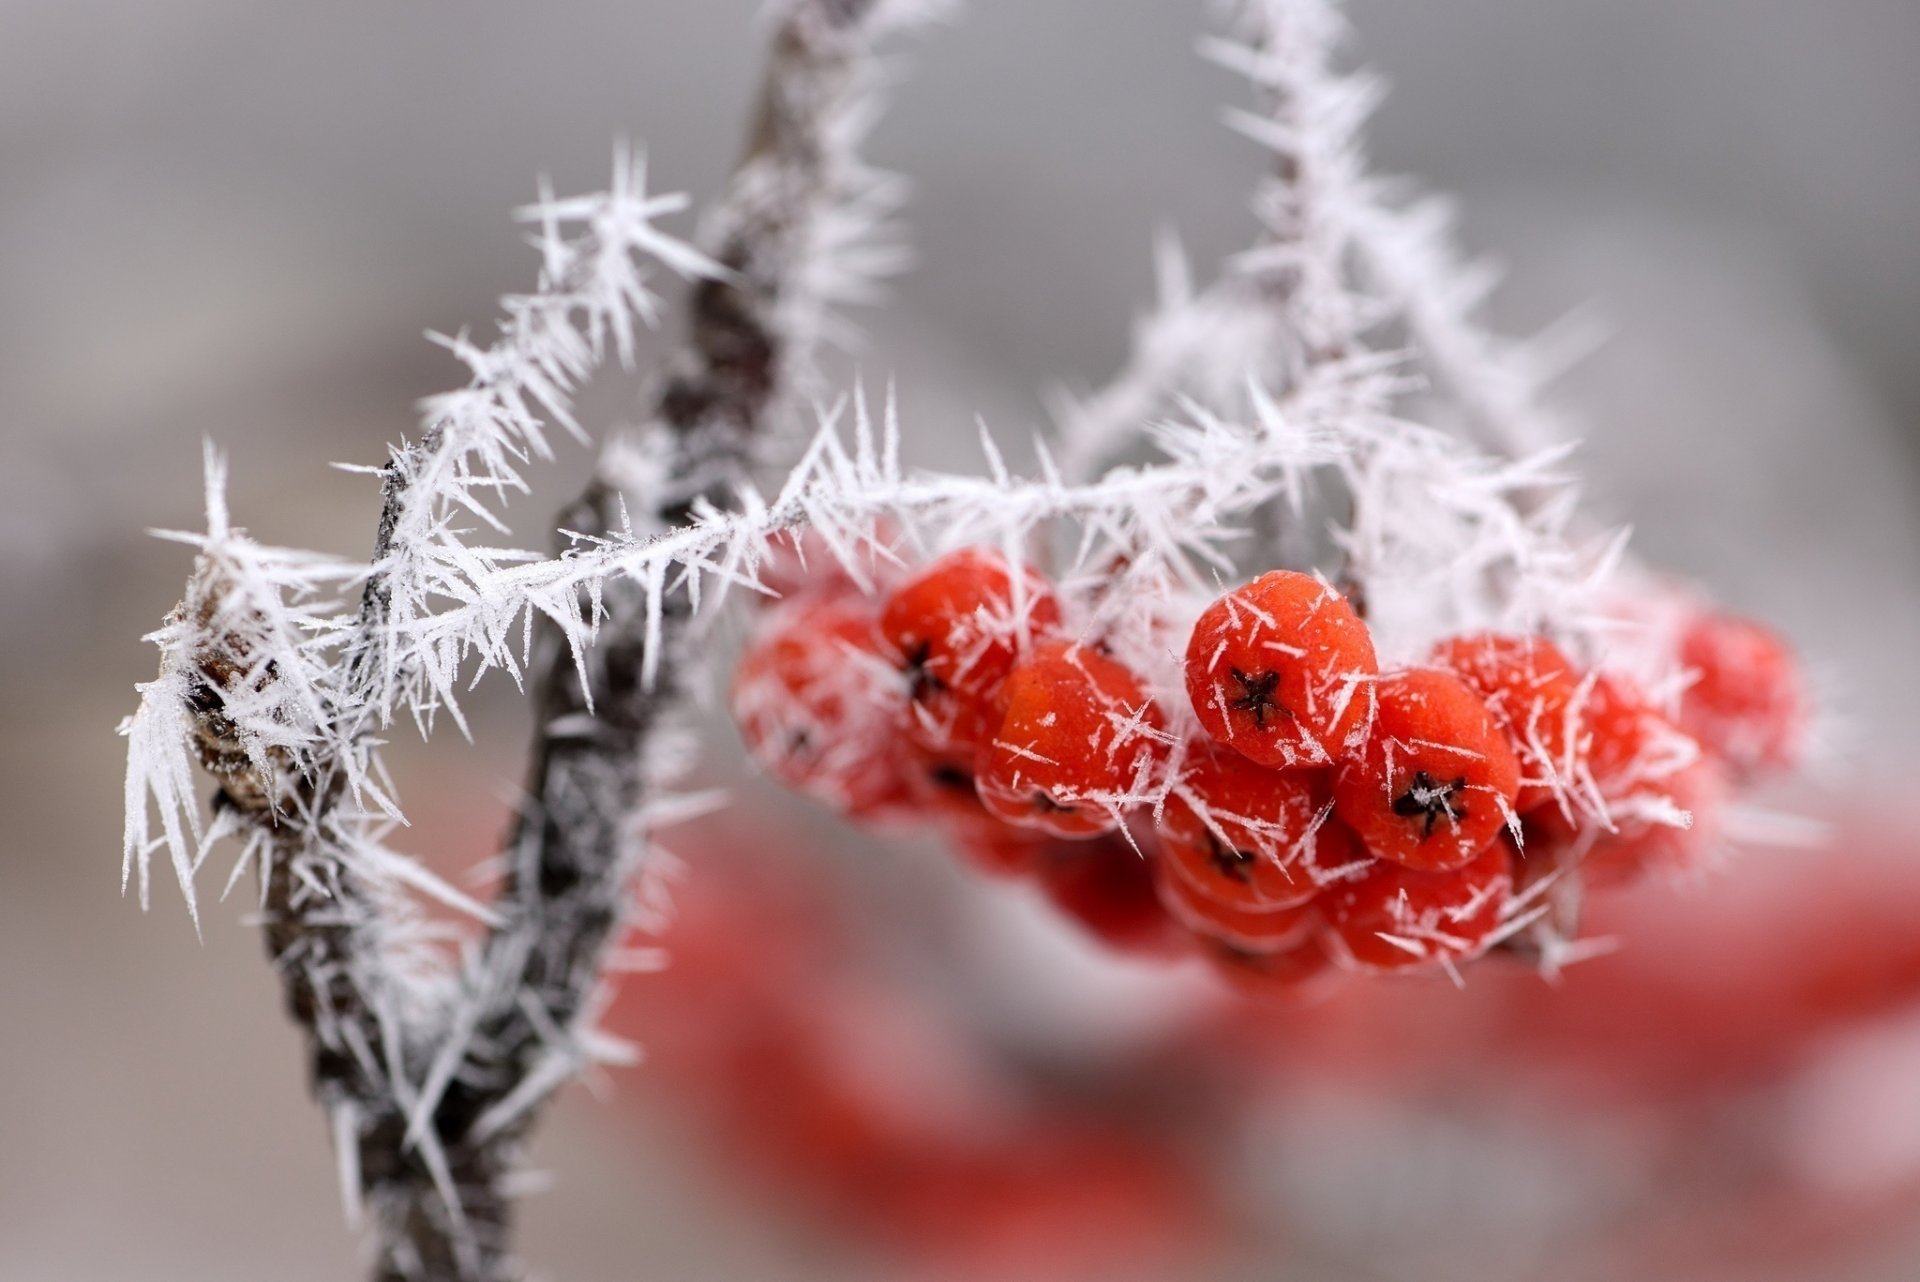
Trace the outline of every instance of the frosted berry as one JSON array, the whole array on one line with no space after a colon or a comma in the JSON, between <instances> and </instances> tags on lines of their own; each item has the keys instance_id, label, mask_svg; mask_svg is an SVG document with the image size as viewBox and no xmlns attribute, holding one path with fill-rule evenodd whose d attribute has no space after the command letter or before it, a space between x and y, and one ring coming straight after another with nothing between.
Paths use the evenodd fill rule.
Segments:
<instances>
[{"instance_id":1,"label":"frosted berry","mask_svg":"<svg viewBox=\"0 0 1920 1282\"><path fill-rule=\"evenodd\" d=\"M1330 796L1330 774L1325 770L1277 771L1254 764L1233 751L1207 743L1191 744L1179 779L1167 800L1158 836L1169 873L1214 902L1245 909L1272 909L1306 902L1328 881L1363 858L1351 836L1339 825L1325 822Z\"/></svg>"},{"instance_id":2,"label":"frosted berry","mask_svg":"<svg viewBox=\"0 0 1920 1282\"><path fill-rule=\"evenodd\" d=\"M1381 678L1377 688L1377 714L1363 754L1339 767L1332 787L1336 815L1355 832L1370 854L1419 870L1442 870L1466 865L1508 824L1519 783L1519 767L1501 726L1476 694L1452 674L1433 669L1412 669Z\"/></svg>"},{"instance_id":3,"label":"frosted berry","mask_svg":"<svg viewBox=\"0 0 1920 1282\"><path fill-rule=\"evenodd\" d=\"M1197 935L1246 951L1280 951L1299 944L1319 927L1320 920L1311 900L1280 908L1251 908L1230 906L1202 895L1162 864L1158 884L1161 901L1171 916Z\"/></svg>"},{"instance_id":4,"label":"frosted berry","mask_svg":"<svg viewBox=\"0 0 1920 1282\"><path fill-rule=\"evenodd\" d=\"M1347 756L1364 741L1372 704L1371 684L1378 667L1369 631L1343 597L1312 576L1276 570L1222 596L1205 610L1196 624L1186 652L1185 673L1190 700L1203 728L1213 739L1262 764L1272 766L1327 764Z\"/></svg>"},{"instance_id":5,"label":"frosted berry","mask_svg":"<svg viewBox=\"0 0 1920 1282\"><path fill-rule=\"evenodd\" d=\"M1680 724L1704 746L1741 773L1792 768L1799 758L1804 740L1807 702L1799 667L1792 649L1773 632L1751 620L1723 613L1702 613L1692 620L1682 637L1678 659L1695 677L1682 697Z\"/></svg>"},{"instance_id":6,"label":"frosted berry","mask_svg":"<svg viewBox=\"0 0 1920 1282\"><path fill-rule=\"evenodd\" d=\"M1587 761L1591 790L1607 803L1621 801L1648 784L1658 784L1690 766L1700 755L1699 744L1661 711L1633 680L1616 673L1599 673L1591 682L1581 715L1588 736Z\"/></svg>"},{"instance_id":7,"label":"frosted berry","mask_svg":"<svg viewBox=\"0 0 1920 1282\"><path fill-rule=\"evenodd\" d=\"M1634 794L1609 806L1613 832L1589 827L1587 840L1575 840L1570 849L1585 852L1579 864L1587 880L1601 888L1629 883L1651 875L1680 879L1708 868L1719 849L1724 832L1724 811L1732 787L1726 767L1713 758L1706 757L1655 783L1644 784Z\"/></svg>"},{"instance_id":8,"label":"frosted berry","mask_svg":"<svg viewBox=\"0 0 1920 1282\"><path fill-rule=\"evenodd\" d=\"M1383 860L1363 877L1331 889L1320 901L1342 957L1363 970L1398 970L1469 959L1489 947L1503 925L1513 889L1513 865L1507 842L1496 840L1464 867L1444 872L1422 872Z\"/></svg>"},{"instance_id":9,"label":"frosted berry","mask_svg":"<svg viewBox=\"0 0 1920 1282\"><path fill-rule=\"evenodd\" d=\"M1191 936L1166 911L1157 895L1153 863L1116 834L1088 842L1061 843L1037 871L1037 879L1050 903L1093 937L1118 951L1144 956L1172 957L1191 949Z\"/></svg>"},{"instance_id":10,"label":"frosted berry","mask_svg":"<svg viewBox=\"0 0 1920 1282\"><path fill-rule=\"evenodd\" d=\"M1514 805L1515 811L1523 814L1550 803L1571 789L1584 768L1586 738L1579 720L1580 679L1571 661L1550 641L1540 637L1477 633L1452 638L1437 646L1430 662L1455 674L1480 697L1506 731L1521 769L1521 782Z\"/></svg>"},{"instance_id":11,"label":"frosted berry","mask_svg":"<svg viewBox=\"0 0 1920 1282\"><path fill-rule=\"evenodd\" d=\"M896 588L881 611L880 630L887 651L905 678L909 705L907 735L922 746L965 761L995 728L991 705L1001 681L1035 643L1050 636L1061 622L1058 601L1044 579L1029 566L1014 567L993 549L967 547L938 558Z\"/></svg>"},{"instance_id":12,"label":"frosted berry","mask_svg":"<svg viewBox=\"0 0 1920 1282\"><path fill-rule=\"evenodd\" d=\"M1041 646L1008 676L1001 692L1002 719L992 741L980 751L975 784L986 810L1008 821L1068 838L1090 836L1115 829L1122 803L1151 779L1167 752L1160 712L1129 669L1091 648L1057 642Z\"/></svg>"},{"instance_id":13,"label":"frosted berry","mask_svg":"<svg viewBox=\"0 0 1920 1282\"><path fill-rule=\"evenodd\" d=\"M828 598L780 611L742 657L735 676L730 705L749 753L763 769L789 787L825 801L848 814L864 818L884 817L910 804L915 787L897 745L902 712L888 666L877 653L873 614L858 598Z\"/></svg>"}]
</instances>

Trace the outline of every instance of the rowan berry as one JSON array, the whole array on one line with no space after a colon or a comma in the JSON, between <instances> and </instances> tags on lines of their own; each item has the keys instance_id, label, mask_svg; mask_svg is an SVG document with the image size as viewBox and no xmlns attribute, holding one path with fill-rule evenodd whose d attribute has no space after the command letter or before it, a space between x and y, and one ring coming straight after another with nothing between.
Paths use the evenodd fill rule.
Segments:
<instances>
[{"instance_id":1,"label":"rowan berry","mask_svg":"<svg viewBox=\"0 0 1920 1282\"><path fill-rule=\"evenodd\" d=\"M1126 799L1146 786L1167 754L1167 739L1158 709L1131 670L1091 648L1056 641L1040 647L1008 676L1001 692L1002 719L993 740L980 751L976 779L978 793L987 810L1005 820L1067 838L1086 837L1113 830Z\"/></svg>"},{"instance_id":2,"label":"rowan berry","mask_svg":"<svg viewBox=\"0 0 1920 1282\"><path fill-rule=\"evenodd\" d=\"M1377 688L1377 711L1372 733L1362 754L1336 770L1333 787L1335 814L1350 827L1371 854L1418 870L1433 871L1465 866L1509 823L1519 783L1519 767L1502 728L1480 698L1454 675L1435 669L1412 669L1381 678Z\"/></svg>"},{"instance_id":3,"label":"rowan berry","mask_svg":"<svg viewBox=\"0 0 1920 1282\"><path fill-rule=\"evenodd\" d=\"M1695 678L1681 699L1680 726L1740 773L1748 774L1768 769L1787 769L1796 764L1803 746L1807 701L1796 656L1783 640L1758 622L1728 614L1707 612L1692 618L1682 637L1678 657Z\"/></svg>"},{"instance_id":4,"label":"rowan berry","mask_svg":"<svg viewBox=\"0 0 1920 1282\"><path fill-rule=\"evenodd\" d=\"M1680 878L1706 868L1720 844L1724 829L1724 808L1732 787L1726 767L1712 757L1704 757L1689 766L1641 789L1630 797L1609 807L1614 831L1594 831L1579 865L1590 882L1601 887L1618 886L1652 874Z\"/></svg>"},{"instance_id":5,"label":"rowan berry","mask_svg":"<svg viewBox=\"0 0 1920 1282\"><path fill-rule=\"evenodd\" d=\"M906 679L909 708L906 731L912 741L958 760L969 759L996 727L991 708L996 689L1019 660L1060 626L1059 603L1043 578L1029 566L1013 567L1000 553L988 548L964 548L939 558L893 590L881 612L880 631L888 651Z\"/></svg>"},{"instance_id":6,"label":"rowan berry","mask_svg":"<svg viewBox=\"0 0 1920 1282\"><path fill-rule=\"evenodd\" d=\"M1578 722L1580 679L1572 662L1550 641L1542 637L1478 632L1452 638L1435 647L1429 661L1459 677L1481 699L1505 729L1521 769L1521 782L1513 807L1521 815L1551 802L1569 791L1584 767L1586 738Z\"/></svg>"},{"instance_id":7,"label":"rowan berry","mask_svg":"<svg viewBox=\"0 0 1920 1282\"><path fill-rule=\"evenodd\" d=\"M1195 934L1246 951L1280 951L1296 945L1318 928L1320 920L1311 900L1280 908L1251 908L1228 905L1200 894L1183 878L1161 863L1158 884L1161 901L1170 915Z\"/></svg>"},{"instance_id":8,"label":"rowan berry","mask_svg":"<svg viewBox=\"0 0 1920 1282\"><path fill-rule=\"evenodd\" d=\"M1278 771L1259 766L1230 750L1202 741L1191 745L1164 811L1158 835L1168 870L1198 893L1221 904L1242 909L1272 909L1301 903L1313 897L1328 880L1365 861L1349 832L1329 821L1330 773L1325 770Z\"/></svg>"},{"instance_id":9,"label":"rowan berry","mask_svg":"<svg viewBox=\"0 0 1920 1282\"><path fill-rule=\"evenodd\" d=\"M1190 950L1193 936L1169 915L1158 896L1153 861L1131 846L1122 835L1110 834L1089 842L1061 843L1037 869L1037 880L1050 903L1097 939L1120 952L1157 957L1178 956Z\"/></svg>"},{"instance_id":10,"label":"rowan berry","mask_svg":"<svg viewBox=\"0 0 1920 1282\"><path fill-rule=\"evenodd\" d=\"M1361 878L1330 889L1320 902L1340 955L1359 969L1390 971L1467 959L1478 955L1492 943L1504 923L1513 887L1513 865L1507 842L1494 841L1465 866L1448 871L1420 871L1391 862L1380 862Z\"/></svg>"},{"instance_id":11,"label":"rowan berry","mask_svg":"<svg viewBox=\"0 0 1920 1282\"><path fill-rule=\"evenodd\" d=\"M1203 729L1215 740L1266 766L1326 765L1352 754L1364 741L1372 709L1371 684L1379 669L1369 632L1345 599L1314 577L1289 571L1273 571L1220 597L1202 613L1192 633L1185 658L1187 691Z\"/></svg>"},{"instance_id":12,"label":"rowan berry","mask_svg":"<svg viewBox=\"0 0 1920 1282\"><path fill-rule=\"evenodd\" d=\"M1203 943L1201 952L1214 971L1244 997L1267 1000L1298 1000L1321 990L1324 984L1335 977L1334 960L1327 947L1325 931L1315 931L1292 947L1272 952L1251 951L1215 942Z\"/></svg>"},{"instance_id":13,"label":"rowan berry","mask_svg":"<svg viewBox=\"0 0 1920 1282\"><path fill-rule=\"evenodd\" d=\"M914 794L913 782L896 747L902 713L889 665L878 655L872 610L856 598L827 598L779 612L742 657L735 675L730 706L750 755L775 779L858 818L880 818L906 808Z\"/></svg>"},{"instance_id":14,"label":"rowan berry","mask_svg":"<svg viewBox=\"0 0 1920 1282\"><path fill-rule=\"evenodd\" d=\"M1045 833L1013 825L988 812L980 803L969 778L963 799L956 791L945 798L942 817L950 845L966 864L994 878L1018 878L1034 873L1046 859L1059 851L1058 840Z\"/></svg>"},{"instance_id":15,"label":"rowan berry","mask_svg":"<svg viewBox=\"0 0 1920 1282\"><path fill-rule=\"evenodd\" d=\"M1658 709L1634 681L1620 674L1602 672L1592 679L1580 714L1588 735L1587 762L1590 799L1604 806L1625 799L1641 787L1671 777L1692 764L1701 755L1698 743Z\"/></svg>"}]
</instances>

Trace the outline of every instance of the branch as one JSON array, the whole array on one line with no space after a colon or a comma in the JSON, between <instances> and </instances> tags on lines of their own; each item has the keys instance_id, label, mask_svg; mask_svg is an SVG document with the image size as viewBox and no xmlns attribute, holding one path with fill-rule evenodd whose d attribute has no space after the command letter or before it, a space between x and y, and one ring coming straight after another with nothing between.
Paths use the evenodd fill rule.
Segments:
<instances>
[{"instance_id":1,"label":"branch","mask_svg":"<svg viewBox=\"0 0 1920 1282\"><path fill-rule=\"evenodd\" d=\"M668 592L648 604L631 584L614 583L576 594L569 608L539 626L535 741L527 793L506 851L500 920L464 989L436 1062L410 1112L408 1143L434 1135L455 1169L473 1172L458 1190L469 1222L462 1231L440 1186L415 1178L398 1213L411 1244L469 1243L477 1256L464 1278L506 1277L512 1266L485 1230L504 1222L501 1182L540 1104L598 1054L591 1028L608 945L626 918L634 875L648 862L648 836L674 756L668 729L685 680L682 651L695 602L687 592ZM847 245L847 229L872 223L881 186L851 152L868 86L874 39L898 11L866 0L803 0L790 6L778 30L748 150L710 221L708 240L719 269L692 290L686 339L673 357L642 445L610 444L592 483L563 517L564 527L590 537L623 531L635 511L649 530L668 530L739 490L771 420L810 364L831 298L849 294L863 264L831 261L829 250ZM556 618L592 620L591 647ZM407 1276L394 1260L385 1275Z\"/></svg>"}]
</instances>

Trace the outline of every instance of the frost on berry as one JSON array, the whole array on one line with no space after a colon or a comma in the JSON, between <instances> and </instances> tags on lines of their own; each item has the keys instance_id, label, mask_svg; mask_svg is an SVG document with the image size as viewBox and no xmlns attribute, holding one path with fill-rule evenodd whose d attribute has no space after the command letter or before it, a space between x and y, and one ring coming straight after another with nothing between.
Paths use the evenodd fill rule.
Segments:
<instances>
[{"instance_id":1,"label":"frost on berry","mask_svg":"<svg viewBox=\"0 0 1920 1282\"><path fill-rule=\"evenodd\" d=\"M1451 674L1433 669L1414 669L1380 678L1374 729L1362 754L1337 770L1333 791L1335 811L1374 856L1426 871L1456 868L1468 863L1511 823L1520 770L1503 729L1476 693Z\"/></svg>"},{"instance_id":2,"label":"frost on berry","mask_svg":"<svg viewBox=\"0 0 1920 1282\"><path fill-rule=\"evenodd\" d=\"M1365 859L1346 829L1329 821L1331 776L1326 769L1279 771L1256 765L1229 749L1203 742L1190 744L1164 808L1158 835L1168 872L1201 896L1227 906L1253 910L1290 907L1308 901L1330 882L1357 869Z\"/></svg>"},{"instance_id":3,"label":"frost on berry","mask_svg":"<svg viewBox=\"0 0 1920 1282\"><path fill-rule=\"evenodd\" d=\"M977 780L980 798L988 810L1010 822L1070 838L1091 836L1117 829L1124 811L1150 790L1166 756L1169 739L1157 708L1134 672L1090 647L1056 642L1043 646L1008 676L1000 696L1001 718L991 741L981 750Z\"/></svg>"},{"instance_id":4,"label":"frost on berry","mask_svg":"<svg viewBox=\"0 0 1920 1282\"><path fill-rule=\"evenodd\" d=\"M1509 917L1513 884L1513 861L1505 841L1495 841L1463 867L1447 871L1421 871L1383 860L1358 880L1336 887L1321 900L1341 959L1363 970L1394 970L1450 964L1477 956L1498 939Z\"/></svg>"},{"instance_id":5,"label":"frost on berry","mask_svg":"<svg viewBox=\"0 0 1920 1282\"><path fill-rule=\"evenodd\" d=\"M1679 721L1685 730L1740 774L1789 769L1798 763L1804 747L1807 700L1796 657L1778 636L1757 622L1728 614L1703 610L1692 618L1681 639L1678 659L1692 679L1682 695Z\"/></svg>"},{"instance_id":6,"label":"frost on berry","mask_svg":"<svg viewBox=\"0 0 1920 1282\"><path fill-rule=\"evenodd\" d=\"M1584 769L1587 739L1580 724L1581 679L1574 664L1555 644L1543 637L1476 632L1447 639L1434 649L1429 662L1452 673L1479 695L1506 732L1521 769L1521 781L1513 809L1522 814L1564 798Z\"/></svg>"},{"instance_id":7,"label":"frost on berry","mask_svg":"<svg viewBox=\"0 0 1920 1282\"><path fill-rule=\"evenodd\" d=\"M779 781L855 817L878 818L912 802L911 787L896 746L901 711L891 670L878 653L872 609L855 596L804 602L776 615L738 664L732 695L732 711L751 757Z\"/></svg>"},{"instance_id":8,"label":"frost on berry","mask_svg":"<svg viewBox=\"0 0 1920 1282\"><path fill-rule=\"evenodd\" d=\"M908 736L924 748L968 760L994 730L993 700L1001 683L1019 659L1059 627L1059 605L1046 581L1029 567L1013 565L992 549L967 547L941 557L899 585L888 598L880 616L880 629L889 655L905 677L909 701Z\"/></svg>"},{"instance_id":9,"label":"frost on berry","mask_svg":"<svg viewBox=\"0 0 1920 1282\"><path fill-rule=\"evenodd\" d=\"M1370 634L1344 598L1317 578L1289 571L1273 571L1217 599L1199 616L1186 649L1186 686L1195 713L1210 736L1252 760L1269 767L1325 764L1347 757L1364 739L1372 708L1371 682L1378 669Z\"/></svg>"}]
</instances>

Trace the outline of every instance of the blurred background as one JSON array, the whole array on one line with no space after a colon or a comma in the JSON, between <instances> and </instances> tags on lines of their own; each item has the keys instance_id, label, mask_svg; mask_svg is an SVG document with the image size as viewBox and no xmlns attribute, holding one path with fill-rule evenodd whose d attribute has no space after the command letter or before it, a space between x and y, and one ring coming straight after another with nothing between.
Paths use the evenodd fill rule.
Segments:
<instances>
[{"instance_id":1,"label":"blurred background","mask_svg":"<svg viewBox=\"0 0 1920 1282\"><path fill-rule=\"evenodd\" d=\"M1601 5L1355 0L1360 48L1396 87L1373 132L1380 163L1461 195L1468 240L1511 268L1495 315L1520 330L1592 303L1614 338L1563 382L1601 512L1636 525L1642 551L1778 625L1804 648L1834 711L1821 777L1767 803L1829 817L1838 836L1821 852L1757 852L1722 885L1620 906L1628 950L1553 991L1496 977L1461 995L1415 985L1294 1014L1189 1015L1188 988L1100 957L1021 897L913 852L887 854L753 783L726 819L689 839L687 956L715 937L793 949L825 977L806 1018L894 1028L922 1109L887 1105L928 1153L969 1128L1020 1137L919 1182L925 1206L875 1200L872 1169L841 1170L786 1105L785 1085L841 1080L816 1064L729 1089L671 1010L740 959L690 963L621 1010L657 1063L568 1093L542 1125L535 1155L556 1183L526 1204L527 1253L553 1278L1062 1277L1909 1279L1920 1272L1920 993L1908 937L1920 923L1920 826L1904 808L1920 700L1920 253L1919 8L1905 0L1621 0ZM143 531L197 524L201 437L230 452L234 517L264 540L353 553L371 540L375 487L326 463L373 463L458 370L419 331L485 325L535 266L508 216L545 172L565 191L603 184L614 139L645 143L657 187L711 195L731 162L764 37L753 0L244 4L234 0L9 0L0 9L0 796L12 836L0 865L0 1279L336 1279L356 1275L320 1119L304 1098L300 1048L239 902L209 913L203 944L165 886L148 916L118 896L119 720L154 661L139 639L176 600L189 557ZM1010 441L1043 424L1042 393L1110 373L1149 290L1151 233L1175 225L1201 265L1246 242L1256 153L1215 123L1240 87L1192 53L1206 5L980 1L918 49L874 152L915 181L911 234L922 261L849 369L897 380L917 457L964 464L978 413ZM457 868L490 852L516 778L526 728L510 686L476 696L477 741L398 749L417 849ZM585 468L576 450L514 512L529 543ZM588 401L596 422L630 415L639 383L611 378ZM711 902L729 864L751 864L763 899ZM709 774L738 754L722 729Z\"/></svg>"}]
</instances>

